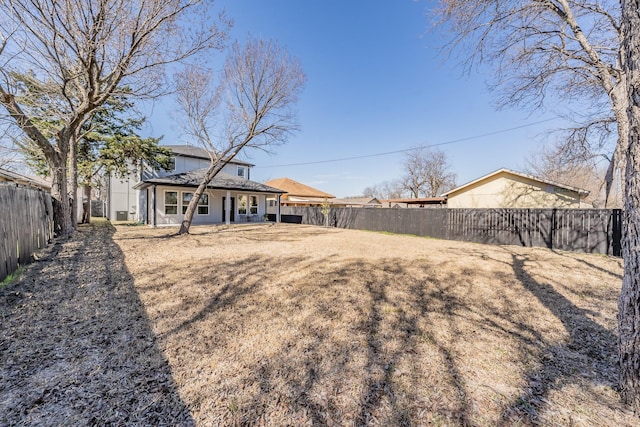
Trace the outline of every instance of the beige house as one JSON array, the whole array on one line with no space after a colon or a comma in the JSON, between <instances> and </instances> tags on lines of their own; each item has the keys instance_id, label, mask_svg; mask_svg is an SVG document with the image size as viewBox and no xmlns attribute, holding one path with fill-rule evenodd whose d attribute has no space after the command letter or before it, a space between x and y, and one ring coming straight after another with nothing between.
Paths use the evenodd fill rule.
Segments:
<instances>
[{"instance_id":1,"label":"beige house","mask_svg":"<svg viewBox=\"0 0 640 427\"><path fill-rule=\"evenodd\" d=\"M593 207L586 204L583 200L588 196L589 191L502 168L441 195L447 198L447 208L582 208Z\"/></svg>"}]
</instances>

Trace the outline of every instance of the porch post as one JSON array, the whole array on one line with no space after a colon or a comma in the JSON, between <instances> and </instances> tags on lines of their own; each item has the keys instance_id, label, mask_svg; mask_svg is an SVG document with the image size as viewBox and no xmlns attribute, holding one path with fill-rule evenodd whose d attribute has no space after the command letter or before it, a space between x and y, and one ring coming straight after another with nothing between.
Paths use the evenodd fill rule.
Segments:
<instances>
[{"instance_id":1,"label":"porch post","mask_svg":"<svg viewBox=\"0 0 640 427\"><path fill-rule=\"evenodd\" d=\"M156 185L152 185L152 211L153 213L151 221L153 226L151 227L156 228L157 224L157 216L156 218L157 213L156 208L157 208L156 195Z\"/></svg>"},{"instance_id":2,"label":"porch post","mask_svg":"<svg viewBox=\"0 0 640 427\"><path fill-rule=\"evenodd\" d=\"M276 214L276 223L280 223L281 221L281 194L277 194Z\"/></svg>"},{"instance_id":3,"label":"porch post","mask_svg":"<svg viewBox=\"0 0 640 427\"><path fill-rule=\"evenodd\" d=\"M230 191L227 190L226 194L225 207L225 221L227 225L230 225Z\"/></svg>"}]
</instances>

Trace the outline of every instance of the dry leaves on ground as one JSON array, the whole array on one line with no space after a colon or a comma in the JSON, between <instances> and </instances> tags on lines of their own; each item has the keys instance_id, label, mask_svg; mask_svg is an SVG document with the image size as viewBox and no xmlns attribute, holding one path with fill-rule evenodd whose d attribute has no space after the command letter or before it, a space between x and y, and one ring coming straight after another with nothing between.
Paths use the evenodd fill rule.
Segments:
<instances>
[{"instance_id":1,"label":"dry leaves on ground","mask_svg":"<svg viewBox=\"0 0 640 427\"><path fill-rule=\"evenodd\" d=\"M615 320L622 261L602 256L553 252L545 249L487 246L414 237L306 226L260 224L240 227L195 227L190 236L170 237L174 230L119 227L114 239L120 246L161 347L168 360L182 398L199 425L261 424L269 425L532 425L637 425L637 419L620 406L616 391Z\"/></svg>"},{"instance_id":2,"label":"dry leaves on ground","mask_svg":"<svg viewBox=\"0 0 640 427\"><path fill-rule=\"evenodd\" d=\"M96 224L51 247L13 283L0 289L0 425L539 425L638 426L637 418L620 405L616 389L615 347L616 301L622 273L621 259L527 248L490 246L367 232L280 224L257 224L245 226L192 227L192 235L175 237L175 230Z\"/></svg>"}]
</instances>

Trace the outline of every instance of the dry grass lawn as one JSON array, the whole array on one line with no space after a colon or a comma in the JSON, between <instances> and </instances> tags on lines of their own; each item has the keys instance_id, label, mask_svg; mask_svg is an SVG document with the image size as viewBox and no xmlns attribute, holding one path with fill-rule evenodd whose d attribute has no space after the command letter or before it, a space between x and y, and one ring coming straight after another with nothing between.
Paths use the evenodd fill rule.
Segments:
<instances>
[{"instance_id":1,"label":"dry grass lawn","mask_svg":"<svg viewBox=\"0 0 640 427\"><path fill-rule=\"evenodd\" d=\"M540 425L623 426L638 425L638 419L620 405L616 385L616 307L622 272L621 259L540 249L491 246L367 232L281 224L258 224L243 226L194 227L190 236L174 237L175 229L118 226L113 238L121 250L160 350L169 364L178 394L198 426L234 425Z\"/></svg>"}]
</instances>

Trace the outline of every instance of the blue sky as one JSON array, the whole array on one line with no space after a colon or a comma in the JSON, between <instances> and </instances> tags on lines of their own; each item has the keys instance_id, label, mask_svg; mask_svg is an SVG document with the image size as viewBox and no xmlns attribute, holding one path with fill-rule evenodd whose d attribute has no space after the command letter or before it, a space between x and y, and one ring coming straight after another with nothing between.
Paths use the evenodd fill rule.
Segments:
<instances>
[{"instance_id":1,"label":"blue sky","mask_svg":"<svg viewBox=\"0 0 640 427\"><path fill-rule=\"evenodd\" d=\"M318 1L284 0L217 0L217 7L224 8L234 24L230 37L244 41L248 34L276 40L301 61L308 80L297 107L301 130L270 155L258 152L247 152L241 157L255 164L251 178L260 182L281 177L288 177L340 197L359 195L365 187L401 177L403 170L404 154L400 153L321 163L314 162L377 154L469 138L473 139L439 146L447 155L459 185L502 167L523 170L527 156L543 144L545 131L560 127L563 122L542 111L514 110L497 111L495 107L496 96L488 91L485 82L488 78L489 68L466 76L456 60L444 57L438 48L442 43L438 33L430 32L429 2L409 0L332 0ZM164 135L164 143L188 143L172 114L176 106L168 99L156 105L150 117L150 131L155 136Z\"/></svg>"}]
</instances>

